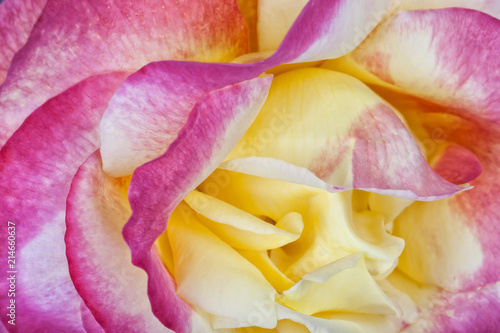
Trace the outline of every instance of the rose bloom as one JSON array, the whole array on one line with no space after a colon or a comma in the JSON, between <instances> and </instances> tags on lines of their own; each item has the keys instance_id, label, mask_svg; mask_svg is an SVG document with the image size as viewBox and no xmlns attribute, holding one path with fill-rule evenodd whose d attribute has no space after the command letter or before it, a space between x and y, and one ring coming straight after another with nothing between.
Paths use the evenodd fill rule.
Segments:
<instances>
[{"instance_id":1,"label":"rose bloom","mask_svg":"<svg viewBox=\"0 0 500 333\"><path fill-rule=\"evenodd\" d=\"M488 332L500 331L500 241L499 188L500 142L500 20L500 6L497 1L329 0L202 1L6 0L0 4L0 198L2 264L0 296L2 331L23 332Z\"/></svg>"}]
</instances>

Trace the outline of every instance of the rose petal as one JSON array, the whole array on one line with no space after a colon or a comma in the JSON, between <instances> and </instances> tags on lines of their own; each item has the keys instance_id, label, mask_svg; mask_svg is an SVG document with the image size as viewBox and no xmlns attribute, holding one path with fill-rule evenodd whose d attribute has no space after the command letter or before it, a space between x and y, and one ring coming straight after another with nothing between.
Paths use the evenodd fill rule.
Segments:
<instances>
[{"instance_id":1,"label":"rose petal","mask_svg":"<svg viewBox=\"0 0 500 333\"><path fill-rule=\"evenodd\" d=\"M406 293L415 301L419 308L419 315L414 318L403 332L427 333L464 332L495 332L500 326L500 318L498 314L500 310L500 283L495 283L476 290L458 293L453 293L431 286L420 285L397 271L389 277L390 282L400 290Z\"/></svg>"},{"instance_id":2,"label":"rose petal","mask_svg":"<svg viewBox=\"0 0 500 333\"><path fill-rule=\"evenodd\" d=\"M162 155L176 138L180 130L184 126L196 103L205 95L211 91L258 76L262 72L261 65L247 68L237 67L227 64L209 64L165 61L150 64L129 77L113 97L101 123L102 151L104 170L112 176L119 176L130 175L137 167Z\"/></svg>"},{"instance_id":3,"label":"rose petal","mask_svg":"<svg viewBox=\"0 0 500 333\"><path fill-rule=\"evenodd\" d=\"M65 237L69 267L73 283L101 326L106 330L136 332L152 331L157 332L171 332L153 315L147 293L147 276L144 271L132 265L129 250L122 236L122 228L131 214L131 210L127 198L127 190L130 178L108 178L102 171L100 153L96 152L82 165L73 180L67 203L66 219L67 229ZM162 292L170 297L170 305L166 310L171 318L170 327L178 332L189 332L191 308L176 295L174 281L170 278L169 282Z\"/></svg>"},{"instance_id":4,"label":"rose petal","mask_svg":"<svg viewBox=\"0 0 500 333\"><path fill-rule=\"evenodd\" d=\"M257 21L258 9L258 0L237 0L240 9L245 19L245 21L248 27L249 33L249 48L251 52L258 51Z\"/></svg>"},{"instance_id":5,"label":"rose petal","mask_svg":"<svg viewBox=\"0 0 500 333\"><path fill-rule=\"evenodd\" d=\"M64 234L65 230L64 215L67 197L73 175L89 155L98 148L99 141L98 124L111 96L128 74L124 73L111 73L101 76L91 77L44 104L33 113L0 151L0 159L2 166L0 170L0 213L2 221L11 221L15 223L17 239L16 247L18 262L17 288L22 291L16 297L16 304L20 310L17 314L17 328L24 331L48 330L55 331L83 331L80 313L81 298L75 290L69 275L65 253ZM8 302L6 284L2 283L1 303L3 307ZM2 266L2 282L6 280L7 266ZM6 240L7 226L0 232Z\"/></svg>"},{"instance_id":6,"label":"rose petal","mask_svg":"<svg viewBox=\"0 0 500 333\"><path fill-rule=\"evenodd\" d=\"M360 332L388 333L397 332L399 328L392 323L387 316L383 315L352 314L336 313L326 313L315 316L310 316L300 313L278 304L277 306L278 316L279 320L288 319L298 323L303 324L312 333L335 332L355 333Z\"/></svg>"},{"instance_id":7,"label":"rose petal","mask_svg":"<svg viewBox=\"0 0 500 333\"><path fill-rule=\"evenodd\" d=\"M276 313L271 311L264 314L265 318L259 322L255 320L263 316L259 312L258 304L273 304L276 292L255 266L253 266L228 245L211 232L198 221L197 216L192 210L190 214L184 212L189 211L189 207L183 207L186 203L182 203L171 215L167 230L173 253L175 268L175 277L178 287L177 292L183 299L209 313L227 318L244 326L258 326L266 328L272 328L276 326ZM222 328L220 324L213 328Z\"/></svg>"},{"instance_id":8,"label":"rose petal","mask_svg":"<svg viewBox=\"0 0 500 333\"><path fill-rule=\"evenodd\" d=\"M283 62L301 62L336 58L344 55L355 49L371 31L376 27L379 22L391 14L394 9L393 0L372 1L366 0L355 2L336 0L310 0L304 8L305 0L295 1L293 5L287 1L277 1L265 0L259 3L259 17L258 22L259 44L262 51L278 49L277 53L284 58ZM278 47L279 43L283 40L282 44ZM293 20L298 16L297 20Z\"/></svg>"},{"instance_id":9,"label":"rose petal","mask_svg":"<svg viewBox=\"0 0 500 333\"><path fill-rule=\"evenodd\" d=\"M319 194L307 201L308 207L307 213L303 214L304 220L304 230L299 240L282 248L271 250L270 256L277 267L293 280L297 281L307 274L334 261L342 258L350 254L361 253L365 255L366 263L369 273L378 278L382 278L388 275L394 268L404 246L404 240L388 234L385 230L382 216L373 212L357 213L353 214L351 206L352 197L350 192L336 194L326 193Z\"/></svg>"},{"instance_id":10,"label":"rose petal","mask_svg":"<svg viewBox=\"0 0 500 333\"><path fill-rule=\"evenodd\" d=\"M152 255L152 246L156 239L165 231L168 217L181 200L215 169L251 124L265 100L271 81L271 77L264 77L247 81L212 92L200 100L191 113L186 125L164 155L138 168L134 173L129 191L129 198L133 213L124 228L124 237L132 252L132 262L145 270L150 278L148 282L148 292L155 315L165 324L170 320L163 311L167 303L160 299L162 293L161 286L150 279L166 269L154 263Z\"/></svg>"},{"instance_id":11,"label":"rose petal","mask_svg":"<svg viewBox=\"0 0 500 333\"><path fill-rule=\"evenodd\" d=\"M0 85L4 82L12 59L14 55L26 42L30 33L42 10L45 5L47 0L32 0L28 1L22 0L10 0L1 3L0 8L0 37L0 45L2 45L2 51L0 54Z\"/></svg>"},{"instance_id":12,"label":"rose petal","mask_svg":"<svg viewBox=\"0 0 500 333\"><path fill-rule=\"evenodd\" d=\"M500 46L500 21L480 12L459 8L448 9L400 12L385 22L353 53L340 59L325 63L325 67L338 68L365 81L416 96L449 108L448 112L467 118L474 118L498 123L498 119L500 79L497 70L500 64L500 60L497 56Z\"/></svg>"},{"instance_id":13,"label":"rose petal","mask_svg":"<svg viewBox=\"0 0 500 333\"><path fill-rule=\"evenodd\" d=\"M261 251L283 246L298 239L303 228L303 224L300 214L295 214L298 216L285 215L275 226L229 204L198 191L193 191L183 200L196 212L201 223L230 246L241 249ZM296 224L299 224L298 228L294 228Z\"/></svg>"},{"instance_id":14,"label":"rose petal","mask_svg":"<svg viewBox=\"0 0 500 333\"><path fill-rule=\"evenodd\" d=\"M396 310L389 300L368 272L362 254L358 253L347 256L324 266L306 275L290 289L286 290L278 297L282 304L303 314L310 315L321 312L335 311L340 312L349 312L386 315L395 314Z\"/></svg>"},{"instance_id":15,"label":"rose petal","mask_svg":"<svg viewBox=\"0 0 500 333\"><path fill-rule=\"evenodd\" d=\"M464 0L421 0L417 1L413 0L405 0L400 3L399 9L406 10L431 9L436 9L450 7L459 7L473 9L481 11L500 19L500 5L498 1L492 0L478 0L474 1Z\"/></svg>"},{"instance_id":16,"label":"rose petal","mask_svg":"<svg viewBox=\"0 0 500 333\"><path fill-rule=\"evenodd\" d=\"M180 3L173 0L160 0L141 2L120 0L114 1L89 0L83 1L55 1L49 0L38 22L22 52L18 52L12 61L8 78L2 86L0 93L0 107L4 121L0 126L0 146L33 110L45 101L91 75L118 70L136 70L150 62L170 59L174 60L229 61L247 51L247 30L242 16L235 1L225 0L207 2L200 0ZM71 22L72 29L68 29L68 22Z\"/></svg>"},{"instance_id":17,"label":"rose petal","mask_svg":"<svg viewBox=\"0 0 500 333\"><path fill-rule=\"evenodd\" d=\"M226 160L233 160L251 156L270 157L280 159L297 166L309 169L319 178L331 185L343 188L353 188L421 200L434 200L451 195L463 189L444 180L433 171L422 156L415 140L393 109L367 87L357 80L346 75L318 68L311 68L292 71L277 76L273 82L269 97L259 115L243 138ZM265 176L266 169L280 167L269 160L267 164L255 169L254 175ZM238 160L236 171L242 171L244 161ZM282 177L289 174L282 173ZM302 177L295 177L287 181Z\"/></svg>"}]
</instances>

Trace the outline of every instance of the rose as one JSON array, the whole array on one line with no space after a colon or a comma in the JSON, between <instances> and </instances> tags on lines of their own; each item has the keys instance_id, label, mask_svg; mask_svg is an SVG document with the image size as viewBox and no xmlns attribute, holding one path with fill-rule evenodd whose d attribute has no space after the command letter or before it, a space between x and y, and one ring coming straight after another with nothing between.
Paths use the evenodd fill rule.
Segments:
<instances>
[{"instance_id":1,"label":"rose","mask_svg":"<svg viewBox=\"0 0 500 333\"><path fill-rule=\"evenodd\" d=\"M100 87L106 93L94 94L93 97L100 97L92 102L98 105L101 103L105 106L116 88L112 88L113 82L117 88L121 81L127 74L114 74L103 79L102 77L89 79L45 104L36 111L24 122L23 126L15 133L2 151L3 161L6 161L3 177L5 183L10 182L10 187L6 187L9 191L3 202L7 208L6 219L17 219L19 231L28 234L29 228L35 237L27 245L20 243L22 253L24 258L30 258L24 262L31 262L22 268L29 271L24 273L18 272L21 279L19 281L20 293L25 293L17 298L24 308L29 310L24 312L25 318L33 319L28 322L23 322L23 314L19 313L19 324L31 326L22 326L34 329L51 327L53 330L66 330L84 325L87 327L94 324L93 316L101 326L109 329L119 329L119 325L124 325L128 330L148 328L151 331L161 326L152 315L149 309L149 300L145 297L145 276L139 269L123 265L130 261L122 260L125 255L123 251L120 251L122 243L118 237L120 228L113 229L113 219L127 218L130 211L127 211L126 205L120 206L120 198L123 197L120 192L113 193L111 190L126 185L127 179L113 180L101 174L100 174L100 163L95 153L81 168L73 181L72 190L68 198L68 211L67 210L68 233L66 238L68 244L68 258L73 281L79 294L86 304L83 304L74 292L67 276L66 270L54 269L54 267L64 267L63 250L59 242L53 249L53 258L47 258L48 239L61 240L61 226L47 217L51 215L55 216L61 211L60 201L49 202L48 207L41 207L36 195L28 198L30 202L24 206L19 206L21 201L16 200L24 200L27 194L35 193L37 189L39 193L45 194L48 193L48 189L55 192L56 198L64 197L63 203L65 200L65 192L69 191L65 189L64 184L70 185L65 172L53 172L40 164L40 169L33 166L39 161L46 161L44 154L28 154L38 147L27 148L36 143L30 138L40 133L47 139L47 132L52 132L54 141L49 143L39 143L43 145L40 148L47 149L56 160L58 167L62 167L60 162L65 157L65 161L73 162L73 165L64 167L73 167L73 172L67 171L70 177L87 156L81 156L83 159L78 162L78 159L74 157L68 159L62 152L61 157L54 153L61 152L61 148L67 146L68 140L76 140L71 143L76 149L72 150L77 155L87 152L87 155L92 152L88 151L91 148L87 141L82 140L82 133L73 133L77 129L67 126L68 120L62 119L60 123L52 124L52 127L47 125L45 120L50 119L48 114L55 118L55 114L61 117L63 115L56 113L61 108L60 103L71 111L71 103L80 105L88 101L84 97L85 95L78 100L72 93L77 95L83 91L88 94L85 88L89 91L92 85ZM188 76L193 65L200 71L195 74L200 74L203 78L204 70L208 72L205 77L214 77L213 74L218 73L222 76L226 75L226 81L219 83L222 86L234 81L236 85L214 92L199 101L193 114L198 114L198 118L192 117L177 140L161 159L155 160L156 166L153 163L141 167L140 172L136 172L134 177L137 181L131 185L131 203L135 208L132 223L127 224L129 232L125 231L125 236L136 255L149 246L143 244L148 242L148 239L154 238L151 234L160 230L154 230L154 227L158 227L155 223L147 224L153 227L153 231L146 232L141 224L141 212L137 218L137 211L141 211L161 221L161 216L158 215L162 211L155 209L153 212L147 210L149 201L145 201L144 195L148 195L148 192L140 192L148 189L146 181L153 182L149 177L151 174L161 172L163 176L179 185L179 187L182 191L189 187L189 180L193 178L188 172L179 172L185 170L189 159L182 160L181 157L187 158L185 152L191 149L202 149L208 146L210 149L210 142L220 142L215 134L222 135L216 131L223 127L223 130L231 129L230 123L224 122L225 118L222 117L223 126L216 126L210 122L213 118L204 114L207 113L210 115L211 107L220 103L225 107L220 109L227 110L230 116L232 112L237 112L229 106L235 104L231 97L235 91L244 94L253 92L258 96L258 87L265 87L268 78L237 83L246 78L250 79L268 66L270 67L282 62L290 61L299 55L305 48L298 51L290 46L299 39L299 45L308 45L325 39L300 40L297 31L300 31L301 25L297 24L295 28L295 33L290 33L280 50L266 63L263 64L234 67L220 66L210 66L170 63L155 66L154 64L130 77L115 94L102 122L103 146L102 145L103 158L106 168L105 152L106 135L115 135L114 140L123 128L120 128L121 123L117 122L118 126L110 126L106 123L120 115L108 110L118 109L124 105L127 105L127 98L134 97L133 91L141 91L140 97L144 98L143 102L158 101L149 99L148 97L172 92L172 87L168 91L161 91L160 87L150 84L150 80L156 76L156 78L165 80L165 83L174 82L178 85L184 84L179 90L181 90L190 84L189 79L184 81L175 81L169 75L178 75L178 79ZM165 324L180 331L187 328L189 319L189 314L192 311L184 304L183 301L173 295L173 287L168 284L168 277L165 271L158 265L157 257L151 257L146 250L136 256L135 263L150 272L150 300L154 313ZM2 87L5 104L13 109L14 97L17 97L15 93L18 93L13 87L22 87L24 92L33 89L33 82L37 80L36 75L31 81L21 77L19 73L16 76L16 70L21 73L24 70L28 73L29 66L38 62L33 62L33 54L38 54L31 50L32 54L30 54L30 43L20 52L17 59L21 59L13 62L17 66L9 74L11 83L8 82ZM486 267L493 271L477 284L485 287L479 292L472 294L472 300L491 299L491 291L496 287L489 283L494 282L494 265L488 261ZM53 300L50 308L52 318L55 316L62 318L57 323L49 323L42 318L43 309L35 309L44 302L51 303L50 297L65 299L64 307L56 308ZM16 101L27 110L20 113L19 119L6 111L7 126L15 126L16 121L19 121L29 113L39 98L39 103L43 103L45 97L38 95L30 95L34 98L29 102L33 104L26 106L22 100ZM280 176L295 176L295 180L312 182L313 185L323 184L308 173L298 173L300 177L297 177L298 170L289 164L279 164L280 171L289 171ZM419 196L411 186L415 184L407 179L397 179L388 189L393 190L392 193L401 194L394 190L407 191L402 194ZM44 298L36 294L33 278L37 272L36 270L45 268L51 272L52 281L42 283L38 290L44 294ZM132 161L132 169L147 161L143 159L151 159L151 156L139 156L134 149L133 143L140 144L141 142L126 142L129 148L127 160ZM464 298L471 299L468 294L448 294L443 292L434 299L439 301L431 301L436 304L444 298L451 307ZM306 51L301 60L317 60L318 53L325 52L329 55L323 58L333 58L346 52L345 50L338 54L332 51L329 53L325 49L318 50L313 48ZM260 170L254 168L250 162L260 163L262 160L258 159L239 161L239 163L226 163L227 168L238 167L240 171L244 171L244 167L251 170ZM204 156L206 153L198 155L207 158L209 163L195 163L201 170L187 170L192 173L201 172L203 174L210 171L207 165L214 168L218 163L212 161L214 156ZM29 172L33 178L40 179L40 183L37 186L29 186L25 184L21 187L13 187L19 183L19 176L26 178ZM51 293L47 292L54 281L64 281L62 294L54 294L50 297L46 295ZM208 134L210 140L198 140L204 144L196 147L181 138L190 138ZM45 21L41 19L38 26L38 31L43 31L44 23L47 24L47 18L56 15L52 12L50 5L45 8ZM461 154L447 154L448 148L440 161L453 161L464 155L463 150L459 150ZM40 255L44 257L39 269L35 264L37 257L34 248L45 245L45 251L40 251ZM323 26L330 27L330 22L337 22L341 27L343 22L339 19L332 21L328 15L331 12L325 11ZM443 190L443 188L453 191L453 187L435 178L437 184L443 187L434 186L431 191ZM369 59L370 52L373 52L370 48L369 40L367 41L368 47L359 49L368 53L364 54L361 52L360 59ZM158 118L149 121L147 128L153 135L155 130L163 130L154 125ZM168 207L168 204L172 205L171 201L164 197L165 203L150 201L154 205L165 205L162 209L166 209L166 211L175 207ZM343 45L340 42L345 35L338 38L339 34L326 34L337 43L332 45ZM90 128L96 128L96 122L91 120L90 123L83 123L80 129L83 128L90 132ZM491 19L485 16L481 16L471 19L477 25L477 22L487 22L489 24ZM179 171L173 178L172 174L164 173L161 166L168 166L169 168ZM84 191L95 188L95 189L109 189L111 193L87 193ZM109 254L101 250L111 251L113 248L118 248L112 262L109 260ZM374 196L370 200L370 206L377 207L377 201L383 201L380 197ZM322 8L321 2L310 4L309 11L314 13L314 9ZM32 33L31 41L40 42L41 36L37 33L36 27L34 33ZM361 69L354 66L353 69L346 67L350 71L352 70L357 75L363 72L363 62L361 61ZM178 193L172 193L170 185L166 189L171 198L184 197ZM415 171L427 170L422 164L410 165L409 168L414 167ZM38 221L36 219L45 221L43 228L45 229L39 230L34 227ZM458 17L478 15L470 12L453 13ZM153 197L164 185L169 183L159 182L157 188L154 188ZM70 114L71 124L84 120ZM87 221L96 221L97 224L85 224L80 222L83 216L88 219ZM300 20L303 24L308 22L307 9ZM112 202L118 206L99 204L99 199L108 204L108 200L113 199ZM437 282L440 286L449 287L441 281L430 281L422 278L423 282ZM59 82L56 87L52 87L57 92L57 90L64 90L62 82ZM276 165L270 165L265 171L269 173L275 171ZM119 161L119 158L124 156L109 156L111 162ZM342 13L350 12L348 6L340 6ZM405 161L402 157L397 156L391 162ZM362 182L357 184L344 184L343 185L354 185L355 187L362 188L367 184L360 185ZM134 324L139 325L135 327L129 321L132 313L134 314ZM470 154L465 153L466 159L461 161L471 162ZM122 168L123 166L116 162L118 172L124 172ZM152 290L159 290L154 288L160 288L165 293L151 293ZM489 55L491 49L486 48L481 55ZM152 147L150 150L158 154L160 148ZM464 309L466 315L473 313L473 309ZM482 325L492 325L492 321L479 322ZM199 100L197 99L193 102L183 100L181 102L189 105ZM384 70L379 73L379 77L386 79ZM199 174L194 175L200 182L204 177ZM113 215L104 220L105 213L110 212ZM494 249L494 245L486 243L487 249ZM396 24L398 19L407 22L401 18L406 16L396 16L395 19ZM242 116L251 116L249 111L242 112ZM45 73L49 77L58 77L54 73ZM29 297L31 307L26 306L26 298ZM359 138L366 138L366 133L358 134ZM13 188L20 188L21 192L11 192ZM367 66L370 71L382 69ZM94 106L91 108L96 114L99 110ZM380 209L384 213L393 213L383 211L384 206L380 204ZM118 151L111 146L110 153ZM106 291L105 295L99 295L98 292ZM154 113L158 117L162 116L160 112ZM99 222L106 221L106 225L100 225ZM363 15L358 16L359 20L363 21ZM99 115L92 115L99 121ZM143 107L138 100L133 106L137 104ZM244 121L240 121L236 124L243 125ZM349 57L339 61L349 61ZM108 246L98 247L101 244L107 244ZM338 66L338 64L329 64L328 66ZM393 99L391 102L397 102L399 99ZM240 154L242 151L236 150L236 154ZM318 170L313 170L316 174L320 174ZM110 312L110 307L112 303L114 307ZM80 208L93 207L89 210ZM121 136L121 139L127 139L126 136ZM320 175L323 178L331 175ZM15 214L13 212L14 210L21 211ZM79 316L77 320L74 319L76 314ZM78 77L78 69L74 76ZM138 226L138 230L134 230L134 226ZM109 246L111 241L115 247ZM100 278L97 279L95 277L98 273ZM160 142L159 147L166 142ZM410 183L410 189L405 184ZM87 307L89 307L92 312L89 313ZM97 252L92 252L90 249L97 250ZM164 224L165 220L157 224ZM445 138L454 138L450 135ZM9 83L11 91L9 96ZM177 126L182 127L183 122ZM36 46L31 46L31 48L36 49ZM149 91L154 88L159 90ZM43 172L45 169L48 173L45 174ZM91 254L95 255L93 257L88 257ZM454 289L459 290L462 288L458 287ZM427 325L424 320L422 325ZM34 157L31 161L28 157ZM439 161L436 168L439 169ZM39 188L45 185L47 188ZM126 272L129 276L123 276ZM244 75L240 73L247 71ZM184 76L180 76L179 73L184 74ZM387 181L391 179L386 178L384 180ZM105 236L111 234L113 237ZM477 80L480 84L483 81ZM467 96L472 99L474 96ZM209 130L214 127L216 130ZM64 206L61 212L64 213ZM177 96L175 101L179 101ZM145 142L155 142L154 140ZM133 165L134 163L139 163L138 165ZM461 194L463 198L466 194ZM191 319L195 317L192 314ZM142 199L133 201L138 198ZM133 86L134 90L130 90ZM414 92L418 96L423 97ZM91 173L92 177L88 177ZM21 194L25 196L21 198ZM23 241L21 237L19 241ZM466 102L471 102L467 99ZM41 127L44 124L45 128ZM47 267L50 264L54 265ZM473 304L473 301L468 301ZM416 150L409 150L415 152Z\"/></svg>"}]
</instances>

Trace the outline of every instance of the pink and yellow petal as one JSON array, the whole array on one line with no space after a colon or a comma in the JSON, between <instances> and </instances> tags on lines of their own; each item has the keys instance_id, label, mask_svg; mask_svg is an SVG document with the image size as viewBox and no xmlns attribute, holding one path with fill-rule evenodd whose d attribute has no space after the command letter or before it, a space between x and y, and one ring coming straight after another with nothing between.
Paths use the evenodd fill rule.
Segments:
<instances>
[{"instance_id":1,"label":"pink and yellow petal","mask_svg":"<svg viewBox=\"0 0 500 333\"><path fill-rule=\"evenodd\" d=\"M474 1L462 0L422 0L418 1L410 0L403 0L398 7L398 9L407 10L420 10L437 9L453 7L458 7L472 9L484 12L496 18L500 18L500 5L497 1L493 0L478 0Z\"/></svg>"},{"instance_id":2,"label":"pink and yellow petal","mask_svg":"<svg viewBox=\"0 0 500 333\"><path fill-rule=\"evenodd\" d=\"M20 330L34 331L42 329L55 331L64 330L83 331L80 312L81 300L74 287L69 275L65 253L64 236L65 229L64 216L67 196L73 175L89 155L98 148L99 142L98 124L110 98L129 73L111 73L105 75L92 77L71 88L43 105L30 115L21 127L9 140L0 152L2 167L0 171L0 213L2 220L14 222L16 226L16 233L20 235L17 244L17 255L19 259L17 287L24 292L16 296L16 304L24 310L18 312L18 326ZM8 302L6 290L1 299L2 304ZM55 285L59 286L55 292L49 292ZM3 269L4 275L9 270Z\"/></svg>"},{"instance_id":3,"label":"pink and yellow petal","mask_svg":"<svg viewBox=\"0 0 500 333\"><path fill-rule=\"evenodd\" d=\"M171 332L153 315L147 292L147 276L145 272L132 265L129 250L122 236L122 228L131 214L131 210L127 198L127 189L131 178L109 178L102 171L102 165L99 151L88 158L74 177L67 201L66 220L67 230L65 238L69 268L73 283L94 316L104 330L115 331L144 332L144 330L158 332ZM175 293L175 283L170 279L169 288L165 288L162 292L169 295L171 302L168 309L171 319L170 328L178 332L189 332L191 308Z\"/></svg>"},{"instance_id":4,"label":"pink and yellow petal","mask_svg":"<svg viewBox=\"0 0 500 333\"><path fill-rule=\"evenodd\" d=\"M228 161L254 156L278 159L312 171L316 177L329 184L341 188L355 188L403 197L410 199L433 200L451 195L462 189L446 181L437 175L429 166L422 155L416 142L397 112L361 82L347 75L319 68L309 68L287 72L276 77L271 88L270 95L258 117L244 137L228 157ZM270 168L279 167L270 161L267 166L261 165L257 172L263 172ZM235 167L241 168L245 161L239 161Z\"/></svg>"},{"instance_id":5,"label":"pink and yellow petal","mask_svg":"<svg viewBox=\"0 0 500 333\"><path fill-rule=\"evenodd\" d=\"M165 60L218 61L228 61L248 51L247 29L237 3L231 0L178 2L171 0L159 0L144 2L116 1L55 1L49 0L22 51L17 53L12 61L8 76L0 92L0 101L2 116L5 120L0 127L0 146L11 135L31 112L45 101L91 75L107 72L123 70L136 70L151 62ZM76 29L67 29L68 21Z\"/></svg>"},{"instance_id":6,"label":"pink and yellow petal","mask_svg":"<svg viewBox=\"0 0 500 333\"><path fill-rule=\"evenodd\" d=\"M345 57L327 62L324 66L349 73L367 82L383 86L416 96L449 108L448 112L467 118L476 118L483 121L498 122L496 112L500 105L497 95L500 79L496 72L499 62L497 54L500 49L500 21L481 12L460 8L450 8L438 10L400 12L385 22L352 53Z\"/></svg>"},{"instance_id":7,"label":"pink and yellow petal","mask_svg":"<svg viewBox=\"0 0 500 333\"><path fill-rule=\"evenodd\" d=\"M270 86L270 77L258 78L211 92L202 98L195 106L185 126L164 155L138 168L134 173L129 190L129 199L133 213L124 228L124 237L132 252L132 261L135 265L144 269L150 278L148 282L148 292L155 315L164 323L170 320L164 309L168 304L161 294L163 288L161 280L150 279L161 271L166 274L165 268L156 261L152 247L157 238L166 230L168 217L185 196L193 190L214 170L240 138L256 116L266 97ZM175 266L175 274L179 273Z\"/></svg>"},{"instance_id":8,"label":"pink and yellow petal","mask_svg":"<svg viewBox=\"0 0 500 333\"><path fill-rule=\"evenodd\" d=\"M500 310L500 285L495 283L474 290L454 293L432 286L419 284L397 271L395 271L388 279L392 285L408 295L414 300L419 310L418 316L414 316L411 321L406 323L406 327L402 332L434 333L455 332L459 333L472 332L495 332L498 328L500 324L498 314Z\"/></svg>"},{"instance_id":9,"label":"pink and yellow petal","mask_svg":"<svg viewBox=\"0 0 500 333\"><path fill-rule=\"evenodd\" d=\"M358 46L363 40L380 21L390 15L394 8L392 0L351 2L342 0L326 1L318 0L289 2L285 1L273 1L265 0L259 3L259 19L258 23L259 43L261 51L278 49L275 55L283 55L287 60L282 62L300 62L320 60L340 57L348 53Z\"/></svg>"}]
</instances>

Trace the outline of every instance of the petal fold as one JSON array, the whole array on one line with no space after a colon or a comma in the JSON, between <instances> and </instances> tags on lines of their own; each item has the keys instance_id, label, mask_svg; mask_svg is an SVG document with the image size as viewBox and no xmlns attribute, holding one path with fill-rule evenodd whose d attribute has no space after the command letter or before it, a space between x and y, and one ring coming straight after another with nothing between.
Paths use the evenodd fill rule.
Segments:
<instances>
[{"instance_id":1,"label":"petal fold","mask_svg":"<svg viewBox=\"0 0 500 333\"><path fill-rule=\"evenodd\" d=\"M104 330L109 331L145 332L143 331L171 332L153 315L147 293L147 276L144 271L132 265L129 250L122 236L122 228L131 214L131 210L127 198L127 189L131 178L109 178L103 173L100 155L98 150L81 166L74 178L67 201L66 221L67 229L65 239L70 272L74 285ZM178 332L189 332L191 308L175 293L175 282L170 278L169 289L165 288L162 293L168 294L171 300L168 312L172 323L170 327Z\"/></svg>"},{"instance_id":2,"label":"petal fold","mask_svg":"<svg viewBox=\"0 0 500 333\"><path fill-rule=\"evenodd\" d=\"M17 286L22 292L16 295L16 303L22 311L17 312L18 329L24 331L33 331L42 330L83 332L82 319L80 312L81 299L76 291L69 275L64 243L66 198L69 191L72 178L85 159L97 149L99 144L98 124L110 98L129 73L117 72L89 78L47 102L30 115L21 127L0 151L0 216L3 221L10 221L16 223L18 266L18 275ZM2 283L1 303L3 307L8 302L6 284ZM2 266L2 281L6 281L7 267ZM7 228L2 228L1 235L6 239Z\"/></svg>"},{"instance_id":3,"label":"petal fold","mask_svg":"<svg viewBox=\"0 0 500 333\"><path fill-rule=\"evenodd\" d=\"M165 272L165 268L156 264L152 255L152 247L157 238L166 230L168 217L185 196L193 190L214 170L240 138L255 118L266 98L271 81L270 76L247 81L215 91L207 95L198 102L191 113L185 126L164 155L138 168L134 173L129 191L129 198L133 213L124 228L124 237L132 252L132 262L145 270L149 277L148 290L154 313L164 325L171 319L163 312L168 303L161 299L162 287L160 281L153 281L152 277Z\"/></svg>"},{"instance_id":4,"label":"petal fold","mask_svg":"<svg viewBox=\"0 0 500 333\"><path fill-rule=\"evenodd\" d=\"M21 52L17 53L12 61L8 76L0 90L0 109L5 120L0 126L0 147L33 110L47 100L89 76L113 71L128 70L136 70L151 62L165 60L218 61L229 61L247 52L247 29L236 2L229 0L180 2L172 0L158 0L143 2L100 0L70 1L48 0L38 22ZM67 29L68 21L74 29Z\"/></svg>"},{"instance_id":5,"label":"petal fold","mask_svg":"<svg viewBox=\"0 0 500 333\"><path fill-rule=\"evenodd\" d=\"M280 174L278 179L290 181L307 180L306 185L318 184L320 188L326 187L315 178L333 186L332 190L354 188L416 200L435 200L449 196L464 189L446 181L433 171L422 155L418 145L399 114L394 109L358 80L344 74L319 68L308 68L291 71L277 76L274 81L264 107L250 129L228 157L224 168L231 168L235 171L254 169L254 175L263 176ZM279 159L312 172L314 176L297 169L283 172L283 165L268 158ZM262 162L259 166L245 167L245 162ZM242 159L255 156L269 159L259 161Z\"/></svg>"}]
</instances>

